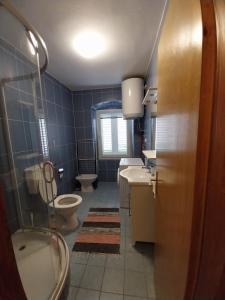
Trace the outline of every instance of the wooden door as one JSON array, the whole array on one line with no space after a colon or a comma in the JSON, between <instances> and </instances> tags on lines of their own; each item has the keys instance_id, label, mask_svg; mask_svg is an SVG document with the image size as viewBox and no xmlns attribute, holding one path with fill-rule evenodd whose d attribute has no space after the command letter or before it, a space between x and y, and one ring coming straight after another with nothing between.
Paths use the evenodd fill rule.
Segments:
<instances>
[{"instance_id":1,"label":"wooden door","mask_svg":"<svg viewBox=\"0 0 225 300\"><path fill-rule=\"evenodd\" d=\"M168 6L159 44L158 61L158 101L157 124L157 139L156 146L157 150L158 186L156 221L155 277L157 300L180 300L184 299L188 270L194 197L198 128L201 80L202 52L202 19L200 1L192 0L170 0Z\"/></svg>"}]
</instances>

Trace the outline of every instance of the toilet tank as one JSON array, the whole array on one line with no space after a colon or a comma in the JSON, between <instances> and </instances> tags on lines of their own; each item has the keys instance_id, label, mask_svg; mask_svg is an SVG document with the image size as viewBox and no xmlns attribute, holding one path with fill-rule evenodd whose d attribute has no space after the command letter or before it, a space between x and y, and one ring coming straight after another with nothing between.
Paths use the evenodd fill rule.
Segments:
<instances>
[{"instance_id":1,"label":"toilet tank","mask_svg":"<svg viewBox=\"0 0 225 300\"><path fill-rule=\"evenodd\" d=\"M39 185L40 179L41 179L43 175L42 174L42 170L39 164L27 168L24 170L25 174L25 179L29 193L32 194L38 194L39 192Z\"/></svg>"}]
</instances>

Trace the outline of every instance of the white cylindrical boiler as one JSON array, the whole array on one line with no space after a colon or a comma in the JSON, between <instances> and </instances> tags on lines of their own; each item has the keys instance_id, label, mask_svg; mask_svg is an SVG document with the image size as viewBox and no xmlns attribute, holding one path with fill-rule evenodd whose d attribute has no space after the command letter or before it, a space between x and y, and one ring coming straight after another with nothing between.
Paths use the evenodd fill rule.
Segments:
<instances>
[{"instance_id":1,"label":"white cylindrical boiler","mask_svg":"<svg viewBox=\"0 0 225 300\"><path fill-rule=\"evenodd\" d=\"M144 95L144 80L141 78L131 78L124 80L122 83L122 106L123 116L125 119L129 119L141 117L143 116L144 108L142 104L143 99Z\"/></svg>"}]
</instances>

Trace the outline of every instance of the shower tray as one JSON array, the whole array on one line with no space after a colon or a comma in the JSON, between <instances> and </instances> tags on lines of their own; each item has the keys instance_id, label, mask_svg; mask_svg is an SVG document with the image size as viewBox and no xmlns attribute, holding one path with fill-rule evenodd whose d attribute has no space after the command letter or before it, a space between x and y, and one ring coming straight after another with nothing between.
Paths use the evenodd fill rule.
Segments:
<instances>
[{"instance_id":1,"label":"shower tray","mask_svg":"<svg viewBox=\"0 0 225 300\"><path fill-rule=\"evenodd\" d=\"M28 300L47 300L63 299L62 293L63 295L65 292L64 288L66 285L69 272L69 250L63 238L59 233L53 232L47 229L26 229L24 230L20 230L12 235L12 240L14 251L21 280Z\"/></svg>"}]
</instances>

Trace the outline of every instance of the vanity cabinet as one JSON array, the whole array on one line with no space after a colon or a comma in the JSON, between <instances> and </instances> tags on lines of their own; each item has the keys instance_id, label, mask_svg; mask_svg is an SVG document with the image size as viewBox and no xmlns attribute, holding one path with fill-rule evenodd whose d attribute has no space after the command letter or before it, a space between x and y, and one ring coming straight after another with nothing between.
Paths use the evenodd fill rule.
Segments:
<instances>
[{"instance_id":1,"label":"vanity cabinet","mask_svg":"<svg viewBox=\"0 0 225 300\"><path fill-rule=\"evenodd\" d=\"M129 209L130 197L130 188L126 178L125 179L118 174L119 186L120 203L120 207ZM144 164L141 158L122 158L120 161L119 168L118 172L119 172L131 166L140 166L140 167L144 166Z\"/></svg>"},{"instance_id":2,"label":"vanity cabinet","mask_svg":"<svg viewBox=\"0 0 225 300\"><path fill-rule=\"evenodd\" d=\"M155 242L154 226L155 220L155 199L153 191L153 185L131 185L131 191L130 206L131 212L132 234L132 239L134 243L138 241L145 242Z\"/></svg>"}]
</instances>

